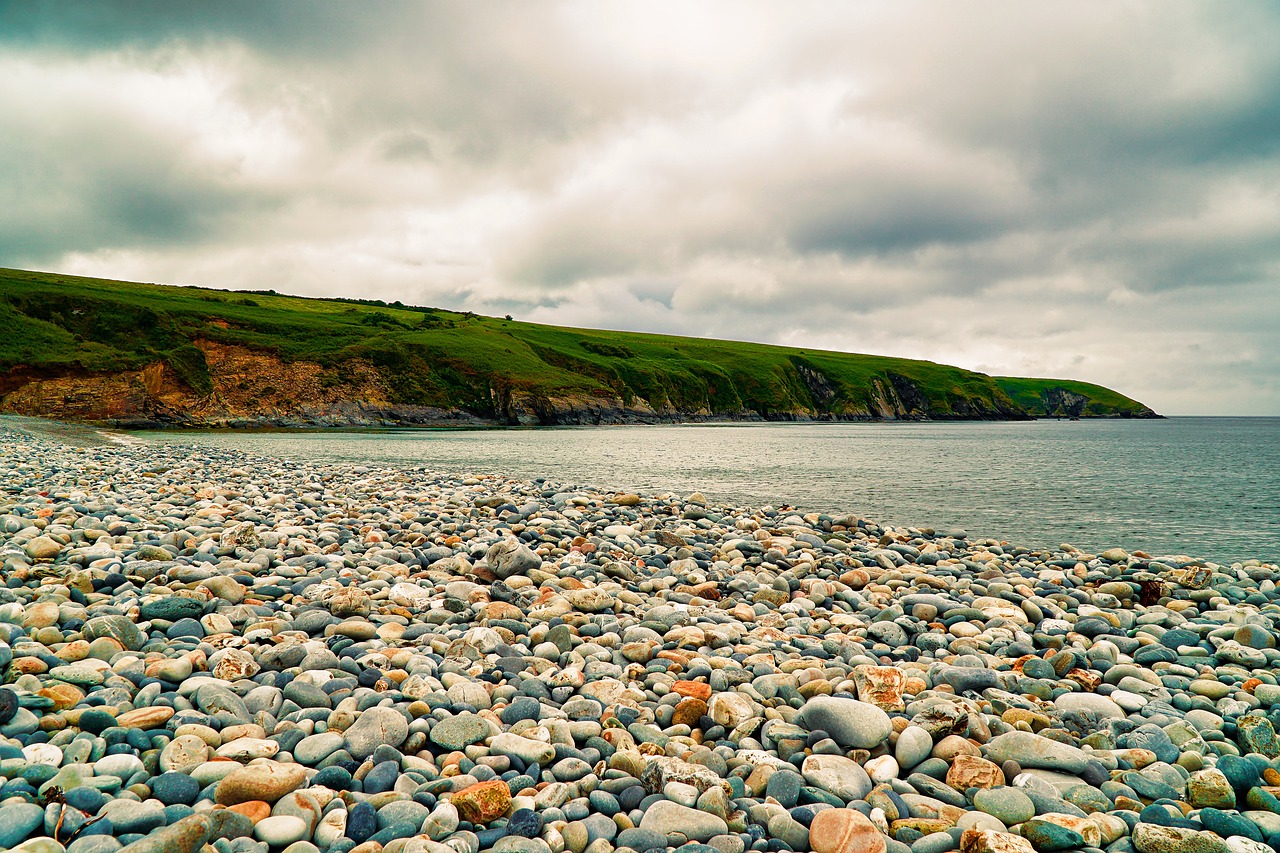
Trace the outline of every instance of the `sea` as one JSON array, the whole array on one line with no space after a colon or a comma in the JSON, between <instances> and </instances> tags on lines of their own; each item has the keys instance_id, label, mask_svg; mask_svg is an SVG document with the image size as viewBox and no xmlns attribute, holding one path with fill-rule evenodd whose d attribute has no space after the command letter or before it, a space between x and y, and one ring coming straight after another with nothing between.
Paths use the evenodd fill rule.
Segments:
<instances>
[{"instance_id":1,"label":"sea","mask_svg":"<svg viewBox=\"0 0 1280 853\"><path fill-rule=\"evenodd\" d=\"M1094 552L1113 547L1159 555L1185 555L1225 564L1252 558L1280 562L1280 417L1175 417L1161 420L1042 420L1029 422L688 424L553 428L143 432L133 434L144 441L245 450L298 460L335 461L427 469L433 472L499 474L521 479L544 478L558 484L647 493L702 493L711 501L741 507L774 507L860 517L896 527L963 529L973 538L994 538L1020 547L1045 548L1067 543Z\"/></svg>"}]
</instances>

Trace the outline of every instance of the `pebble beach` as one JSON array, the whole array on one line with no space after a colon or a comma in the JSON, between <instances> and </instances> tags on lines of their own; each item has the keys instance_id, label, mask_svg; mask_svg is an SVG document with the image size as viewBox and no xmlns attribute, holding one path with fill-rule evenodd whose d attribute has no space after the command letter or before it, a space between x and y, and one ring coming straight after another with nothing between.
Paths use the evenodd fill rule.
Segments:
<instances>
[{"instance_id":1,"label":"pebble beach","mask_svg":"<svg viewBox=\"0 0 1280 853\"><path fill-rule=\"evenodd\" d=\"M0 424L0 849L34 853L742 853L1032 853L1038 851L1257 853L1280 850L1280 599L1276 564L1254 559L1224 566L1189 556L1022 546L963 531L884 526L856 516L716 505L697 493L624 493L559 481L290 460L221 449L195 449Z\"/></svg>"}]
</instances>

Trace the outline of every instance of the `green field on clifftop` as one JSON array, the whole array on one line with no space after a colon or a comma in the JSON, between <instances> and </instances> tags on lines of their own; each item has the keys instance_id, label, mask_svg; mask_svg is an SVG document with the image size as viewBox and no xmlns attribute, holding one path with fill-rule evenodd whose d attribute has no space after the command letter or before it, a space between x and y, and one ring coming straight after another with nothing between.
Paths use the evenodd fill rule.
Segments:
<instances>
[{"instance_id":1,"label":"green field on clifftop","mask_svg":"<svg viewBox=\"0 0 1280 853\"><path fill-rule=\"evenodd\" d=\"M1091 383L1069 380L1034 378L995 377L1001 388L1019 405L1036 417L1067 416L1097 417L1118 416L1144 416L1150 410L1139 402L1108 388ZM1084 399L1072 401L1072 397Z\"/></svg>"},{"instance_id":2,"label":"green field on clifftop","mask_svg":"<svg viewBox=\"0 0 1280 853\"><path fill-rule=\"evenodd\" d=\"M398 403L465 409L483 417L501 417L493 409L495 394L518 392L551 398L568 394L647 402L658 410L719 415L863 417L890 388L911 416L936 418L1025 417L1030 384L1058 380L996 380L986 375L925 361L683 337L557 327L380 301L301 298L276 294L135 283L0 268L0 372L45 375L128 370L165 360L196 393L211 389L207 365L193 341L206 340L275 353L281 360L314 362L326 368L327 382L342 384L345 364L357 359L376 366ZM1114 399L1145 407L1098 386L1086 386L1110 407Z\"/></svg>"}]
</instances>

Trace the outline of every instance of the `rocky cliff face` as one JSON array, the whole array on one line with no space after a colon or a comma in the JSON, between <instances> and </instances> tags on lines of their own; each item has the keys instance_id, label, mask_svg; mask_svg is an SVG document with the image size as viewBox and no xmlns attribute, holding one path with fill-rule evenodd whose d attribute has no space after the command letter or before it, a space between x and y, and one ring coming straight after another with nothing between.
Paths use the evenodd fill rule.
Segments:
<instances>
[{"instance_id":1,"label":"rocky cliff face","mask_svg":"<svg viewBox=\"0 0 1280 853\"><path fill-rule=\"evenodd\" d=\"M1101 416L1127 418L1160 418L1161 416L1148 407L1141 406L1132 411L1100 414L1096 409L1090 409L1091 400L1086 396L1066 388L1052 387L1042 391L1040 397L1043 407L1043 411L1046 416L1076 418Z\"/></svg>"},{"instance_id":2,"label":"rocky cliff face","mask_svg":"<svg viewBox=\"0 0 1280 853\"><path fill-rule=\"evenodd\" d=\"M191 388L168 363L156 362L140 370L115 373L70 373L59 375L36 375L28 371L11 371L0 391L0 411L65 420L98 422L127 427L164 426L303 426L376 425L386 423L482 422L460 412L391 403L380 375L369 364L349 363L340 379L317 364L305 362L286 363L267 353L200 340L196 345L204 355L213 391L203 394Z\"/></svg>"},{"instance_id":3,"label":"rocky cliff face","mask_svg":"<svg viewBox=\"0 0 1280 853\"><path fill-rule=\"evenodd\" d=\"M1081 417L1089 398L1062 388L1052 388L1044 391L1042 395L1046 412L1054 416Z\"/></svg>"},{"instance_id":4,"label":"rocky cliff face","mask_svg":"<svg viewBox=\"0 0 1280 853\"><path fill-rule=\"evenodd\" d=\"M195 383L168 362L156 362L138 370L110 373L71 371L53 374L18 368L0 377L0 411L63 420L93 422L126 427L190 427L438 425L573 425L723 419L758 420L868 420L1026 417L1019 408L956 398L939 406L906 378L894 375L873 381L864 402L839 403L837 387L819 371L808 369L800 374L815 406L798 405L786 411L679 409L664 401L656 406L641 397L602 392L549 396L500 386L490 389L489 399L472 408L411 405L396 401L384 375L370 363L346 361L339 372L311 362L285 362L271 353L202 340L194 342L208 371Z\"/></svg>"}]
</instances>

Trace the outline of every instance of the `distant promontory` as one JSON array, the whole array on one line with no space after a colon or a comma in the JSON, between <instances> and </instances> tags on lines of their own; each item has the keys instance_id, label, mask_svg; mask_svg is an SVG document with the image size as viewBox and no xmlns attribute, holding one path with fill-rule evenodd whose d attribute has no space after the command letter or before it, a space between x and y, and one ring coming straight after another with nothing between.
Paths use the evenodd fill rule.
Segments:
<instances>
[{"instance_id":1,"label":"distant promontory","mask_svg":"<svg viewBox=\"0 0 1280 853\"><path fill-rule=\"evenodd\" d=\"M1101 386L1067 380L996 377L925 361L708 339L558 327L374 300L304 298L277 294L134 283L18 270L0 270L0 411L122 427L294 427L406 425L546 425L728 420L876 421L881 420L1006 420L1039 417L1160 418L1146 405Z\"/></svg>"}]
</instances>

